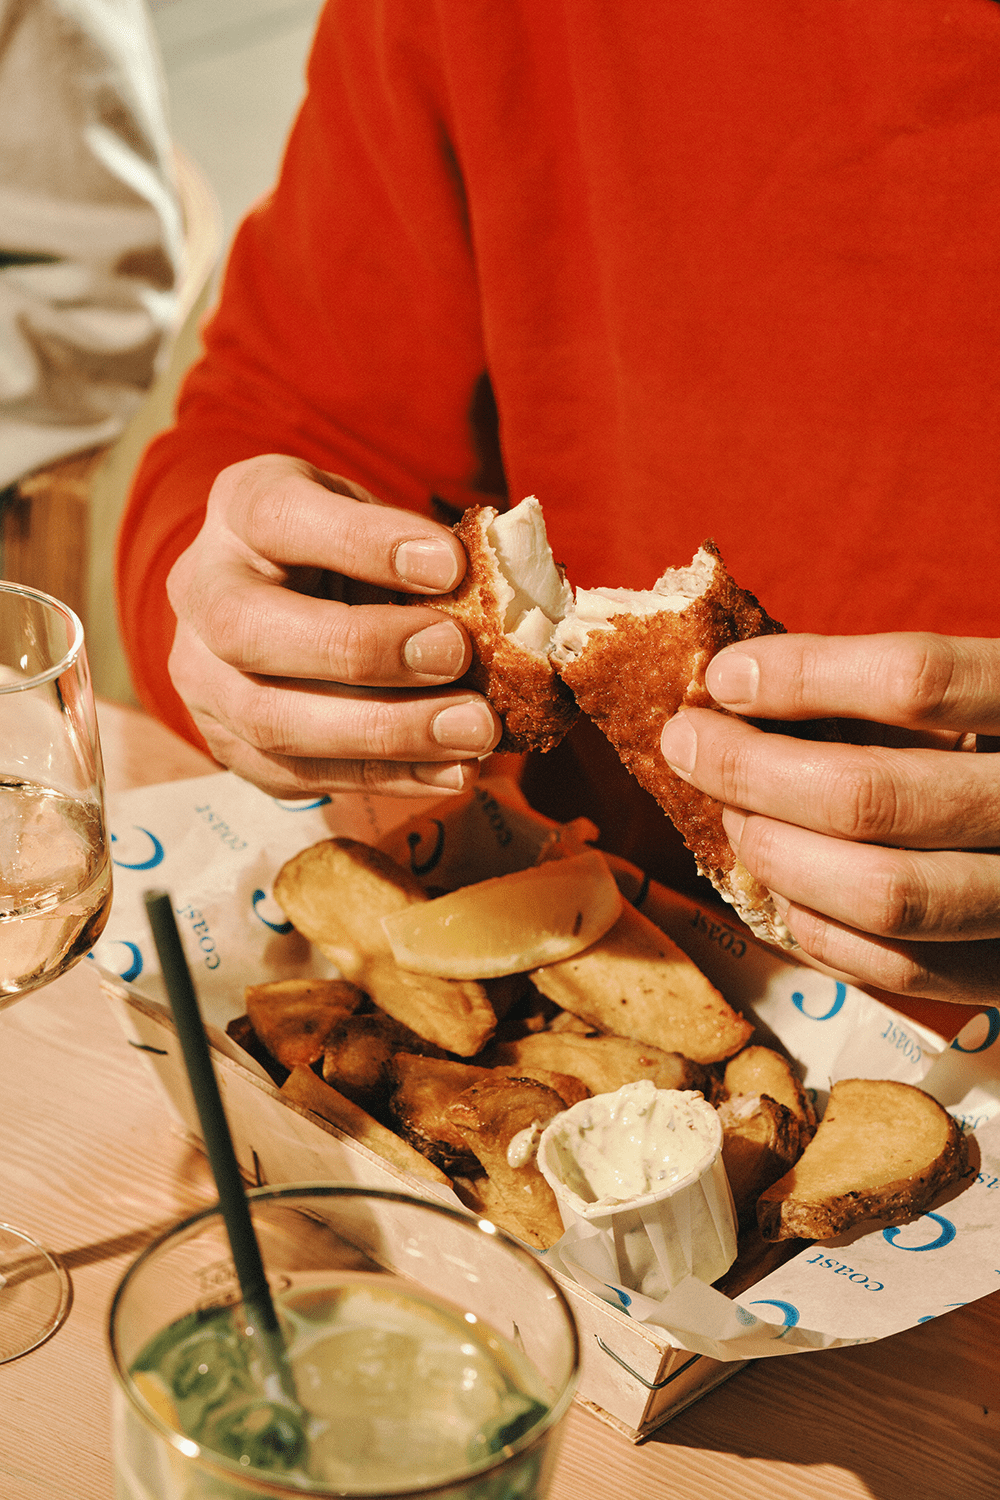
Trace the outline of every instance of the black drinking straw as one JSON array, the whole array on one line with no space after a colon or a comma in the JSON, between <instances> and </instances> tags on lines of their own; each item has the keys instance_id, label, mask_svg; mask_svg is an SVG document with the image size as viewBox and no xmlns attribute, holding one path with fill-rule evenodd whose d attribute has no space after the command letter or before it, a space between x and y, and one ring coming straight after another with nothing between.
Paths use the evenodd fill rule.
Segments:
<instances>
[{"instance_id":1,"label":"black drinking straw","mask_svg":"<svg viewBox=\"0 0 1000 1500\"><path fill-rule=\"evenodd\" d=\"M298 1402L277 1318L217 1082L196 995L178 931L169 893L154 890L145 892L144 900L177 1030L229 1241L246 1313L259 1340L267 1368L278 1376L284 1394L297 1408Z\"/></svg>"}]
</instances>

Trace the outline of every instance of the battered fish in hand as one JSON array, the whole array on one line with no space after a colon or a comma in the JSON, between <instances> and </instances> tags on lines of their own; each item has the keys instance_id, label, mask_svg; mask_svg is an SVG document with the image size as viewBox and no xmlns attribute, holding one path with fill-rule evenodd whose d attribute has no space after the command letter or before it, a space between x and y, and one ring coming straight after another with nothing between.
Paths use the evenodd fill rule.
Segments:
<instances>
[{"instance_id":1,"label":"battered fish in hand","mask_svg":"<svg viewBox=\"0 0 1000 1500\"><path fill-rule=\"evenodd\" d=\"M663 760L659 745L663 725L681 706L716 706L705 688L705 668L718 650L737 641L784 631L752 594L734 584L713 542L706 540L689 566L667 569L650 591L607 588L574 591L553 559L539 503L532 495L504 515L489 507L470 507L454 529L468 553L468 568L458 590L434 599L434 606L459 618L471 637L474 658L467 681L486 696L505 724L499 750L549 750L564 736L580 709L597 724L637 780L659 802L694 855L698 868L758 935L787 947L795 946L767 891L736 858L722 825L722 805L676 775Z\"/></svg>"},{"instance_id":2,"label":"battered fish in hand","mask_svg":"<svg viewBox=\"0 0 1000 1500\"><path fill-rule=\"evenodd\" d=\"M699 870L756 934L787 947L795 946L765 887L738 861L722 825L722 804L678 777L665 762L659 748L663 724L683 706L717 707L705 687L705 671L713 656L725 646L751 637L784 632L751 594L735 585L713 543L706 541L688 567L667 570L650 591L603 589L576 592L574 611L566 616L556 632L553 660L584 712L599 726L629 770L665 811L694 855Z\"/></svg>"}]
</instances>

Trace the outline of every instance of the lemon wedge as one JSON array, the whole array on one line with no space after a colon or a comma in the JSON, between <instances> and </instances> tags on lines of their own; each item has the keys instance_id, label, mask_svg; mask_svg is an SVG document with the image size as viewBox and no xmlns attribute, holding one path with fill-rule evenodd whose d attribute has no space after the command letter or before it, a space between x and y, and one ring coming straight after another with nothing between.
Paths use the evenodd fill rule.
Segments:
<instances>
[{"instance_id":1,"label":"lemon wedge","mask_svg":"<svg viewBox=\"0 0 1000 1500\"><path fill-rule=\"evenodd\" d=\"M437 898L410 906L382 917L382 925L397 964L403 969L455 979L486 979L522 972L579 954L604 935L621 914L623 899L607 863L599 851L589 851L469 885Z\"/></svg>"},{"instance_id":2,"label":"lemon wedge","mask_svg":"<svg viewBox=\"0 0 1000 1500\"><path fill-rule=\"evenodd\" d=\"M135 1387L147 1403L160 1418L176 1431L181 1431L179 1414L172 1397L163 1383L151 1372L140 1370L133 1373L132 1379Z\"/></svg>"}]
</instances>

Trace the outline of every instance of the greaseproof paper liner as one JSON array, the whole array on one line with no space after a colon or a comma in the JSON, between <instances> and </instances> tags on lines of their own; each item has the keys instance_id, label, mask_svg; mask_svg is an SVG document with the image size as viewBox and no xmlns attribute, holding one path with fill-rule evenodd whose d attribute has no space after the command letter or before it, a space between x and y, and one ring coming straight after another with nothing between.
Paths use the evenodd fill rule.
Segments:
<instances>
[{"instance_id":1,"label":"greaseproof paper liner","mask_svg":"<svg viewBox=\"0 0 1000 1500\"><path fill-rule=\"evenodd\" d=\"M625 869L620 873L626 893L688 953L729 1000L757 1022L756 1040L786 1049L822 1112L832 1083L842 1077L888 1078L921 1086L937 1098L969 1132L977 1176L946 1191L930 1213L897 1228L860 1227L836 1240L812 1245L734 1300L691 1277L656 1303L616 1286L595 1237L575 1226L547 1254L548 1261L630 1317L653 1323L678 1346L725 1362L866 1342L887 1336L996 1290L1000 1275L1000 1009L984 1010L950 1044L853 987L799 964L753 939L748 930ZM251 1070L257 1065L223 1034L227 1022L244 1012L243 988L264 979L330 972L328 965L289 926L271 894L272 879L288 856L334 833L382 843L433 891L531 865L557 837L572 843L595 835L587 821L562 829L531 812L509 779L484 780L474 791L443 803L339 794L308 803L278 801L226 772L129 792L110 799L116 891L109 923L92 956L99 965L168 1009L142 902L146 889L169 890L205 1017L216 1044Z\"/></svg>"}]
</instances>

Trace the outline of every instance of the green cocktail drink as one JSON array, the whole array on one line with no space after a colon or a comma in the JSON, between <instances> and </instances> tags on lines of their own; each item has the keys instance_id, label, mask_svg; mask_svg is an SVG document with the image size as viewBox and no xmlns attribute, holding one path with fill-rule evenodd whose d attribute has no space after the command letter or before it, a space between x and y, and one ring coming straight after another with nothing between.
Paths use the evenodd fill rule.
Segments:
<instances>
[{"instance_id":1,"label":"green cocktail drink","mask_svg":"<svg viewBox=\"0 0 1000 1500\"><path fill-rule=\"evenodd\" d=\"M538 1259L488 1225L423 1200L361 1189L314 1187L252 1193L252 1210L282 1329L291 1381L278 1379L245 1323L215 1214L200 1215L150 1248L127 1274L112 1309L112 1349L118 1382L115 1398L116 1500L248 1500L248 1496L446 1496L456 1500L540 1500L547 1488L558 1428L572 1395L576 1366L576 1332L560 1292Z\"/></svg>"}]
</instances>

